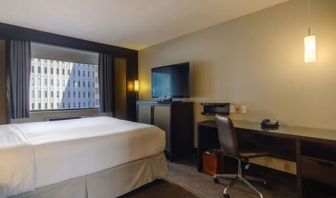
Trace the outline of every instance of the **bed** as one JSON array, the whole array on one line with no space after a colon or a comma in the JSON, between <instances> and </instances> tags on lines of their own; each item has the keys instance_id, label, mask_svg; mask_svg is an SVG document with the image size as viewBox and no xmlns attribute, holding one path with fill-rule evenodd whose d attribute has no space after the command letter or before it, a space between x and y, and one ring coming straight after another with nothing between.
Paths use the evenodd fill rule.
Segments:
<instances>
[{"instance_id":1,"label":"bed","mask_svg":"<svg viewBox=\"0 0 336 198\"><path fill-rule=\"evenodd\" d=\"M109 117L95 117L60 121L4 125L0 126L0 197L27 198L33 197L64 198L70 197L75 198L83 198L116 197L131 191L156 179L163 178L167 175L167 163L163 153L165 146L165 133L155 126L120 120Z\"/></svg>"}]
</instances>

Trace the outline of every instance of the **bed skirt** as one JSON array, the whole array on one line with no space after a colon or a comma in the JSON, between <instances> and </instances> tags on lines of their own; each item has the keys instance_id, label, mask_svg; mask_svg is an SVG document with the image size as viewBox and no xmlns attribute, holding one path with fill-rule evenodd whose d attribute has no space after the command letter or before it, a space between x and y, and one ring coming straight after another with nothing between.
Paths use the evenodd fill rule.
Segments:
<instances>
[{"instance_id":1,"label":"bed skirt","mask_svg":"<svg viewBox=\"0 0 336 198\"><path fill-rule=\"evenodd\" d=\"M167 175L167 162L163 153L158 155L135 161L115 167L95 173L83 176L48 186L37 189L34 191L10 197L12 198L111 198L120 196L140 187L157 179L164 179Z\"/></svg>"}]
</instances>

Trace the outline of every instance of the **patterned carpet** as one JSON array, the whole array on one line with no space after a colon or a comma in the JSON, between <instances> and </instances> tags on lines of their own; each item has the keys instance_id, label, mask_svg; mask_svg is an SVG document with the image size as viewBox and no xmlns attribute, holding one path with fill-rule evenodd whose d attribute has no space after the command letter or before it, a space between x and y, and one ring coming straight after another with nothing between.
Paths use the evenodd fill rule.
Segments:
<instances>
[{"instance_id":1,"label":"patterned carpet","mask_svg":"<svg viewBox=\"0 0 336 198\"><path fill-rule=\"evenodd\" d=\"M196 198L196 196L191 193L183 188L177 185L171 183L164 180L157 180L152 183L144 186L121 197L119 198Z\"/></svg>"},{"instance_id":2,"label":"patterned carpet","mask_svg":"<svg viewBox=\"0 0 336 198\"><path fill-rule=\"evenodd\" d=\"M200 198L223 198L222 193L225 187L225 186L229 184L230 180L221 180L220 183L222 184L214 184L212 176L197 172L197 170L194 163L187 162L183 162L171 163L170 161L168 165L169 171L168 181L178 185L189 191L195 195ZM262 185L252 183L254 186L264 194L264 198L292 198L296 197L295 190L295 182L294 178L285 178L277 176L271 175L273 176L264 176L263 178L267 180L270 185L270 189L266 190ZM232 198L254 198L258 196L243 184L238 182L229 192Z\"/></svg>"},{"instance_id":3,"label":"patterned carpet","mask_svg":"<svg viewBox=\"0 0 336 198\"><path fill-rule=\"evenodd\" d=\"M130 193L126 195L122 196L122 198L197 198L221 198L223 190L230 180L221 180L219 184L215 184L211 176L197 172L194 159L187 159L187 160L175 162L174 163L168 162L168 169L169 171L167 180L159 180L152 183ZM265 198L292 198L296 197L295 192L295 182L294 178L290 178L273 175L267 175L263 177L270 183L270 190L265 189L262 185L254 184L256 188L262 192ZM243 184L239 183L229 191L231 198L257 198L258 196Z\"/></svg>"}]
</instances>

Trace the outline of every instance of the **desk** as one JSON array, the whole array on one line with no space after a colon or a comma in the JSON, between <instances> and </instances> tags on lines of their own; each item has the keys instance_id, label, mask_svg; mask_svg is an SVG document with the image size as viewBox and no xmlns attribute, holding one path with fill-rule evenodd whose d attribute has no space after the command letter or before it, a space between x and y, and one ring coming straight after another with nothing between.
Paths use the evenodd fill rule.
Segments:
<instances>
[{"instance_id":1,"label":"desk","mask_svg":"<svg viewBox=\"0 0 336 198\"><path fill-rule=\"evenodd\" d=\"M297 197L306 197L306 195L311 194L310 189L304 188L307 183L313 182L317 182L322 184L332 191L336 190L336 130L315 129L311 128L299 127L281 126L275 130L270 130L262 129L259 123L243 121L232 121L238 133L239 139L239 146L249 143L258 142L260 147L265 149L273 155L271 156L278 158L296 162L296 177ZM202 171L202 153L206 150L211 149L220 148L218 137L217 127L215 122L215 120L198 122L198 171Z\"/></svg>"}]
</instances>

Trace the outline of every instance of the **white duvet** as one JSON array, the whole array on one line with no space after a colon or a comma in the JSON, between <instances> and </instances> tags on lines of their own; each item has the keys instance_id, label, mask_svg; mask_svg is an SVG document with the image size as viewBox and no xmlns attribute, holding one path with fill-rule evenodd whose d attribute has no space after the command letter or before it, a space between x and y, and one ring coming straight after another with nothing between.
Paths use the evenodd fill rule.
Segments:
<instances>
[{"instance_id":1,"label":"white duvet","mask_svg":"<svg viewBox=\"0 0 336 198\"><path fill-rule=\"evenodd\" d=\"M5 197L33 190L37 188L67 180L113 167L136 160L161 153L165 147L165 135L163 131L154 126L132 122L120 120L108 117L96 117L61 121L5 125L0 128L0 197Z\"/></svg>"}]
</instances>

